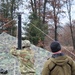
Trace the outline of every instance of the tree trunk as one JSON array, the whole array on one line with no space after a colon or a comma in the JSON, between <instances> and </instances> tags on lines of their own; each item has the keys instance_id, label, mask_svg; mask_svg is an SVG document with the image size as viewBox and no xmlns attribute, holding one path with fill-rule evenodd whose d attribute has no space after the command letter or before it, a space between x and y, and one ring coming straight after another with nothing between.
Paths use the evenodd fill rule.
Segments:
<instances>
[{"instance_id":1,"label":"tree trunk","mask_svg":"<svg viewBox=\"0 0 75 75\"><path fill-rule=\"evenodd\" d=\"M41 18L40 13L40 0L39 1L39 22L40 20L40 16Z\"/></svg>"},{"instance_id":2,"label":"tree trunk","mask_svg":"<svg viewBox=\"0 0 75 75\"><path fill-rule=\"evenodd\" d=\"M11 3L11 17L13 20L13 12L14 8L13 10L14 6L13 8L14 2L14 0L12 0Z\"/></svg>"},{"instance_id":3,"label":"tree trunk","mask_svg":"<svg viewBox=\"0 0 75 75\"><path fill-rule=\"evenodd\" d=\"M71 35L73 44L73 48L75 51L75 43L74 39L72 26L71 19L71 1L69 0L68 3L69 1L69 5L67 5L67 7L69 18L70 25Z\"/></svg>"},{"instance_id":4,"label":"tree trunk","mask_svg":"<svg viewBox=\"0 0 75 75\"><path fill-rule=\"evenodd\" d=\"M56 9L56 2L54 2L53 10L54 12L54 19L55 31L55 41L59 40L57 38L57 17L55 7Z\"/></svg>"},{"instance_id":5,"label":"tree trunk","mask_svg":"<svg viewBox=\"0 0 75 75\"><path fill-rule=\"evenodd\" d=\"M34 12L33 3L33 1L31 0L31 5L33 13Z\"/></svg>"},{"instance_id":6,"label":"tree trunk","mask_svg":"<svg viewBox=\"0 0 75 75\"><path fill-rule=\"evenodd\" d=\"M75 40L74 39L72 26L71 21L71 17L70 12L69 15L70 25L71 35L73 44L73 48L75 51L75 41L74 43Z\"/></svg>"},{"instance_id":7,"label":"tree trunk","mask_svg":"<svg viewBox=\"0 0 75 75\"><path fill-rule=\"evenodd\" d=\"M37 11L36 4L36 0L34 0L34 8L35 6L34 11L37 16Z\"/></svg>"},{"instance_id":8,"label":"tree trunk","mask_svg":"<svg viewBox=\"0 0 75 75\"><path fill-rule=\"evenodd\" d=\"M44 0L44 5L43 9L44 7L43 14L43 25L45 22L45 16L46 6L47 0Z\"/></svg>"}]
</instances>

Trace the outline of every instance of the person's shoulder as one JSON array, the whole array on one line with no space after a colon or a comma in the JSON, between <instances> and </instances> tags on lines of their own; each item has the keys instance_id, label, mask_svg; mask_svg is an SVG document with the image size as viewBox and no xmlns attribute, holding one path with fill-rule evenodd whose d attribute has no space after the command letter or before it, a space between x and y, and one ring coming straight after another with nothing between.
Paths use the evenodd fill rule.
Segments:
<instances>
[{"instance_id":1,"label":"person's shoulder","mask_svg":"<svg viewBox=\"0 0 75 75\"><path fill-rule=\"evenodd\" d=\"M51 58L49 58L45 61L44 66L45 67L49 67L50 69L53 65L52 60L51 62Z\"/></svg>"},{"instance_id":2,"label":"person's shoulder","mask_svg":"<svg viewBox=\"0 0 75 75\"><path fill-rule=\"evenodd\" d=\"M49 58L45 61L45 65L46 63L47 65L51 63L51 58Z\"/></svg>"},{"instance_id":3,"label":"person's shoulder","mask_svg":"<svg viewBox=\"0 0 75 75\"><path fill-rule=\"evenodd\" d=\"M66 55L66 56L69 60L73 60L70 56Z\"/></svg>"},{"instance_id":4,"label":"person's shoulder","mask_svg":"<svg viewBox=\"0 0 75 75\"><path fill-rule=\"evenodd\" d=\"M75 63L75 62L71 57L67 55L68 62L71 64Z\"/></svg>"}]
</instances>

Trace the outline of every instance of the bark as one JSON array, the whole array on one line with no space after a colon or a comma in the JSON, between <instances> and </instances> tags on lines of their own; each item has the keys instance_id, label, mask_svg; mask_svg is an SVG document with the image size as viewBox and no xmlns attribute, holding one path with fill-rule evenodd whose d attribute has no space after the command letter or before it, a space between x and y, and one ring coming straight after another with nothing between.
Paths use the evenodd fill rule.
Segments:
<instances>
[{"instance_id":1,"label":"bark","mask_svg":"<svg viewBox=\"0 0 75 75\"><path fill-rule=\"evenodd\" d=\"M44 8L43 13L43 25L45 22L45 16L46 6L47 0L44 0L44 5L43 10Z\"/></svg>"},{"instance_id":2,"label":"bark","mask_svg":"<svg viewBox=\"0 0 75 75\"><path fill-rule=\"evenodd\" d=\"M36 15L37 13L36 2L36 0L34 0L34 11Z\"/></svg>"},{"instance_id":3,"label":"bark","mask_svg":"<svg viewBox=\"0 0 75 75\"><path fill-rule=\"evenodd\" d=\"M40 15L40 0L39 1L39 21L41 16Z\"/></svg>"},{"instance_id":4,"label":"bark","mask_svg":"<svg viewBox=\"0 0 75 75\"><path fill-rule=\"evenodd\" d=\"M73 28L72 30L73 25L72 27L71 16L71 1L70 0L68 1L69 3L67 6L68 13L70 26L71 34L73 45L74 51L75 49L75 42L73 34Z\"/></svg>"},{"instance_id":5,"label":"bark","mask_svg":"<svg viewBox=\"0 0 75 75\"><path fill-rule=\"evenodd\" d=\"M55 7L56 9L56 1L54 1L53 9L54 13L53 11L54 16L54 20L55 30L55 40L57 41L58 40L57 37L57 17Z\"/></svg>"},{"instance_id":6,"label":"bark","mask_svg":"<svg viewBox=\"0 0 75 75\"><path fill-rule=\"evenodd\" d=\"M11 17L13 20L13 16L14 6L13 8L15 1L16 0L12 0L11 3Z\"/></svg>"},{"instance_id":7,"label":"bark","mask_svg":"<svg viewBox=\"0 0 75 75\"><path fill-rule=\"evenodd\" d=\"M31 0L31 5L33 13L34 12L34 8L33 1Z\"/></svg>"}]
</instances>

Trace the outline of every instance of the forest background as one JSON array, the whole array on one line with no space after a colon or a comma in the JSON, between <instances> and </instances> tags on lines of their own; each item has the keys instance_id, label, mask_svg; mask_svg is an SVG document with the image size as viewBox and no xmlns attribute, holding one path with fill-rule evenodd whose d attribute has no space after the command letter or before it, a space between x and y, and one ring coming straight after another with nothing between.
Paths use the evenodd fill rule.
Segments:
<instances>
[{"instance_id":1,"label":"forest background","mask_svg":"<svg viewBox=\"0 0 75 75\"><path fill-rule=\"evenodd\" d=\"M32 42L31 43L37 46L39 46L48 50L49 50L50 41L51 43L53 40L57 40L61 42L60 43L64 46L68 48L72 48L70 49L75 50L75 33L74 35L75 29L75 24L74 13L74 9L75 3L74 5L75 0L0 0L1 4L0 2L0 33L4 32L2 31L6 32L11 35L17 37L17 13L15 12L23 12L22 17L22 35L26 35L21 38L24 39L28 39Z\"/></svg>"}]
</instances>

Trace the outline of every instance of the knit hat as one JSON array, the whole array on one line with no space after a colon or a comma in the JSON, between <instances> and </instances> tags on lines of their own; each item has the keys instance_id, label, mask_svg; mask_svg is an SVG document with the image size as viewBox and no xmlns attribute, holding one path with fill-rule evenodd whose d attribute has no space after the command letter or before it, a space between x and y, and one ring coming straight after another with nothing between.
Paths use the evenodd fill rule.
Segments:
<instances>
[{"instance_id":1,"label":"knit hat","mask_svg":"<svg viewBox=\"0 0 75 75\"><path fill-rule=\"evenodd\" d=\"M59 52L57 51L61 50L61 46L59 42L57 41L55 41L51 43L50 47L52 52Z\"/></svg>"}]
</instances>

